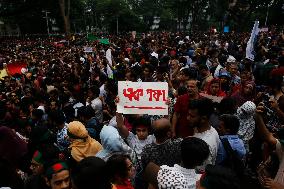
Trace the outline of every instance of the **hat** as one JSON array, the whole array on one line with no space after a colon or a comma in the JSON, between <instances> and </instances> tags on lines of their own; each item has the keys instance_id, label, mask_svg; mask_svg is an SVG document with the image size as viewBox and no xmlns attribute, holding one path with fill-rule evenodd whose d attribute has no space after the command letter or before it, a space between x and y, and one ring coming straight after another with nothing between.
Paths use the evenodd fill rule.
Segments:
<instances>
[{"instance_id":1,"label":"hat","mask_svg":"<svg viewBox=\"0 0 284 189\"><path fill-rule=\"evenodd\" d=\"M221 78L219 77L224 77L231 78L231 75L226 71L222 71L224 72L220 72L218 77Z\"/></svg>"},{"instance_id":2,"label":"hat","mask_svg":"<svg viewBox=\"0 0 284 189\"><path fill-rule=\"evenodd\" d=\"M34 152L32 159L38 163L41 164L45 163L43 162L42 153L41 152L37 150L36 152L35 150L35 154Z\"/></svg>"},{"instance_id":3,"label":"hat","mask_svg":"<svg viewBox=\"0 0 284 189\"><path fill-rule=\"evenodd\" d=\"M46 176L50 177L54 174L64 170L68 170L69 169L66 163L64 162L58 162L60 163L56 163L49 167L46 171Z\"/></svg>"},{"instance_id":4,"label":"hat","mask_svg":"<svg viewBox=\"0 0 284 189\"><path fill-rule=\"evenodd\" d=\"M236 60L233 56L229 55L228 59L227 57L227 62L229 63L236 62Z\"/></svg>"},{"instance_id":5,"label":"hat","mask_svg":"<svg viewBox=\"0 0 284 189\"><path fill-rule=\"evenodd\" d=\"M88 137L88 132L85 127L81 122L77 121L74 121L69 123L67 129L67 133L70 138L77 139L83 139Z\"/></svg>"}]
</instances>

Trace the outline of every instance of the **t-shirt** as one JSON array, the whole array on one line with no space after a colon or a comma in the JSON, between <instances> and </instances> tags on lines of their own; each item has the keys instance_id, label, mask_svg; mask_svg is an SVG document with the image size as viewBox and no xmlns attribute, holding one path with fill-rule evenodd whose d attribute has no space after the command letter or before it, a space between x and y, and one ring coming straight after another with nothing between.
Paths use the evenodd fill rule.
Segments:
<instances>
[{"instance_id":1,"label":"t-shirt","mask_svg":"<svg viewBox=\"0 0 284 189\"><path fill-rule=\"evenodd\" d=\"M188 107L190 99L189 95L188 94L184 94L177 98L176 104L174 106L174 111L180 115L179 120L178 118L175 132L176 130L176 136L184 138L188 136L192 136L193 134L193 128L189 127L189 123L187 119L188 111Z\"/></svg>"},{"instance_id":2,"label":"t-shirt","mask_svg":"<svg viewBox=\"0 0 284 189\"><path fill-rule=\"evenodd\" d=\"M103 123L103 106L102 102L99 98L99 97L91 101L91 104L89 104L87 101L86 105L89 106L87 105L92 105L91 106L95 111L95 118L101 123Z\"/></svg>"},{"instance_id":3,"label":"t-shirt","mask_svg":"<svg viewBox=\"0 0 284 189\"><path fill-rule=\"evenodd\" d=\"M180 145L182 140L183 139L180 138L176 139L169 139L163 143L161 144L154 143L150 144L147 145L143 148L141 158L143 168L144 167L150 162L152 162L159 166L163 165L174 166L174 164L180 163L181 162L181 158Z\"/></svg>"},{"instance_id":4,"label":"t-shirt","mask_svg":"<svg viewBox=\"0 0 284 189\"><path fill-rule=\"evenodd\" d=\"M274 180L275 181L280 184L284 185L284 148L282 144L281 144L279 140L277 140L276 148L276 152L279 160L279 167L278 171Z\"/></svg>"},{"instance_id":5,"label":"t-shirt","mask_svg":"<svg viewBox=\"0 0 284 189\"><path fill-rule=\"evenodd\" d=\"M155 136L153 135L148 135L148 137L144 140L139 140L137 135L135 135L131 132L129 132L129 134L127 138L126 139L126 140L128 144L137 154L138 159L141 160L141 156L142 150L147 144L150 144L156 141Z\"/></svg>"},{"instance_id":6,"label":"t-shirt","mask_svg":"<svg viewBox=\"0 0 284 189\"><path fill-rule=\"evenodd\" d=\"M199 138L203 140L209 145L209 149L210 151L208 159L204 162L202 167L204 167L209 164L210 164L214 165L216 160L217 155L219 147L220 147L221 142L219 138L219 136L216 130L211 126L212 127L208 130L200 133L196 133L192 136L198 138Z\"/></svg>"},{"instance_id":7,"label":"t-shirt","mask_svg":"<svg viewBox=\"0 0 284 189\"><path fill-rule=\"evenodd\" d=\"M174 167L170 167L166 165L161 166L157 177L158 183L158 187L161 188L176 188L195 189L196 187L196 181L200 180L201 174L196 174L195 169L187 169L175 164Z\"/></svg>"}]
</instances>

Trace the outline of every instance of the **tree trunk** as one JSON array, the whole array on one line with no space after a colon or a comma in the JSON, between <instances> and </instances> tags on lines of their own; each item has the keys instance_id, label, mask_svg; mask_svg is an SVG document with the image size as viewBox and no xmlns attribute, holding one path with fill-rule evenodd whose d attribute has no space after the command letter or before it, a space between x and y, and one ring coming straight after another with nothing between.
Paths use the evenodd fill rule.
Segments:
<instances>
[{"instance_id":1,"label":"tree trunk","mask_svg":"<svg viewBox=\"0 0 284 189\"><path fill-rule=\"evenodd\" d=\"M70 12L70 0L59 0L59 3L62 16L64 23L64 29L66 36L69 36L70 34L70 16L69 18Z\"/></svg>"}]
</instances>

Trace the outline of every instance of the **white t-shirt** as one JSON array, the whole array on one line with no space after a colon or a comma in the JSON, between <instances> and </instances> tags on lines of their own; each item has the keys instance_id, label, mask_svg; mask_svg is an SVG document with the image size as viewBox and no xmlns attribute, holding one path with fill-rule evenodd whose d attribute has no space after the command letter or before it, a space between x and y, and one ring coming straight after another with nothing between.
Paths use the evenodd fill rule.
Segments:
<instances>
[{"instance_id":1,"label":"white t-shirt","mask_svg":"<svg viewBox=\"0 0 284 189\"><path fill-rule=\"evenodd\" d=\"M129 134L127 138L126 139L127 142L131 148L132 149L137 153L137 156L139 160L141 160L141 156L143 148L148 144L150 144L156 141L155 136L153 135L148 135L148 137L144 140L139 140L137 136L138 135L135 135L131 132L129 132Z\"/></svg>"},{"instance_id":2,"label":"white t-shirt","mask_svg":"<svg viewBox=\"0 0 284 189\"><path fill-rule=\"evenodd\" d=\"M216 130L211 126L212 127L208 130L200 133L196 133L192 136L198 138L199 138L206 142L209 146L210 153L208 158L203 164L203 166L210 164L214 165L215 163L219 147L221 142L218 134Z\"/></svg>"},{"instance_id":3,"label":"white t-shirt","mask_svg":"<svg viewBox=\"0 0 284 189\"><path fill-rule=\"evenodd\" d=\"M201 174L196 174L195 169L187 169L175 164L174 167L170 167L166 165L162 165L158 173L157 179L159 188L181 188L192 189L196 189L196 183L199 179L200 181Z\"/></svg>"},{"instance_id":4,"label":"white t-shirt","mask_svg":"<svg viewBox=\"0 0 284 189\"><path fill-rule=\"evenodd\" d=\"M103 106L102 102L99 98L99 97L96 98L90 102L92 103L90 104L87 101L86 105L88 106L89 105L92 105L91 106L95 111L95 117L101 124L103 121Z\"/></svg>"}]
</instances>

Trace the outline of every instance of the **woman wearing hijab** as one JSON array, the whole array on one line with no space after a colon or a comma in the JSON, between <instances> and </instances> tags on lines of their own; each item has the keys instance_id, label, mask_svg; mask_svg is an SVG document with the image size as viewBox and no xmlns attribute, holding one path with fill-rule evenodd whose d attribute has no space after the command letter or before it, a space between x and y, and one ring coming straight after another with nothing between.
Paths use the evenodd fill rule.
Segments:
<instances>
[{"instance_id":1,"label":"woman wearing hijab","mask_svg":"<svg viewBox=\"0 0 284 189\"><path fill-rule=\"evenodd\" d=\"M109 125L110 126L104 126L101 131L100 136L101 141L103 148L103 149L96 154L96 157L98 157L106 161L107 161L109 157L110 157L114 154L127 154L132 156L133 158L133 152L130 147L126 144L119 134L118 130L114 127Z\"/></svg>"},{"instance_id":2,"label":"woman wearing hijab","mask_svg":"<svg viewBox=\"0 0 284 189\"><path fill-rule=\"evenodd\" d=\"M71 150L71 155L74 160L78 162L85 158L85 157L94 156L99 152L102 148L101 144L94 139L89 136L88 132L85 127L81 122L77 121L73 121L68 124L67 132L69 139L71 143L69 147Z\"/></svg>"}]
</instances>

